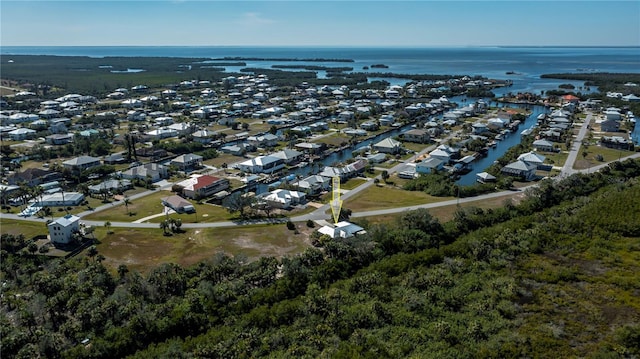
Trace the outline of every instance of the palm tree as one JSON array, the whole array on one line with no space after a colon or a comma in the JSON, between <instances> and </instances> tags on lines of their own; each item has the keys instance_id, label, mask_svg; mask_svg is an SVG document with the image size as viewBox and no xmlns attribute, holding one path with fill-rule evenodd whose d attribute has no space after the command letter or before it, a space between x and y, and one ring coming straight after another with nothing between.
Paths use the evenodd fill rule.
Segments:
<instances>
[{"instance_id":1,"label":"palm tree","mask_svg":"<svg viewBox=\"0 0 640 359\"><path fill-rule=\"evenodd\" d=\"M168 220L163 220L165 221L160 222L159 226L163 231L163 233L165 236L168 235L168 230L170 226Z\"/></svg>"},{"instance_id":2,"label":"palm tree","mask_svg":"<svg viewBox=\"0 0 640 359\"><path fill-rule=\"evenodd\" d=\"M105 229L106 227L107 233L108 234L112 233L111 232L110 229L112 224L111 223L110 221L106 221L104 224Z\"/></svg>"},{"instance_id":3,"label":"palm tree","mask_svg":"<svg viewBox=\"0 0 640 359\"><path fill-rule=\"evenodd\" d=\"M132 202L131 201L128 197L124 197L123 202L126 208L126 210L129 215L132 214L129 211L128 205Z\"/></svg>"}]
</instances>

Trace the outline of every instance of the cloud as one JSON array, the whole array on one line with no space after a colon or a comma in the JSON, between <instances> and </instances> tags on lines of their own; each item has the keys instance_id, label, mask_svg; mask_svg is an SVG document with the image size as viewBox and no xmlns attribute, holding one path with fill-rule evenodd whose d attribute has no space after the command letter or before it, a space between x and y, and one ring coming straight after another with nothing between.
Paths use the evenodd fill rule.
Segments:
<instances>
[{"instance_id":1,"label":"cloud","mask_svg":"<svg viewBox=\"0 0 640 359\"><path fill-rule=\"evenodd\" d=\"M262 17L261 14L254 12L248 12L243 14L242 14L238 21L236 21L242 25L249 26L258 26L274 24L275 22L274 20Z\"/></svg>"}]
</instances>

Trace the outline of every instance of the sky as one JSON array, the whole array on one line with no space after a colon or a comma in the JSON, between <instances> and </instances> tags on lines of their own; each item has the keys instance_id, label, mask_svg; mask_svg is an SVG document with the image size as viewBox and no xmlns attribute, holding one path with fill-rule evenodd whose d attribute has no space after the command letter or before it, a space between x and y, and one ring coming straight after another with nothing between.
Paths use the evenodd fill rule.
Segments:
<instances>
[{"instance_id":1,"label":"sky","mask_svg":"<svg viewBox=\"0 0 640 359\"><path fill-rule=\"evenodd\" d=\"M640 0L616 1L529 1L513 0L491 1L394 1L342 1L338 0L238 1L195 0L97 1L91 0L59 1L1 0L0 5L0 46L339 46L372 47L507 46L640 46Z\"/></svg>"}]
</instances>

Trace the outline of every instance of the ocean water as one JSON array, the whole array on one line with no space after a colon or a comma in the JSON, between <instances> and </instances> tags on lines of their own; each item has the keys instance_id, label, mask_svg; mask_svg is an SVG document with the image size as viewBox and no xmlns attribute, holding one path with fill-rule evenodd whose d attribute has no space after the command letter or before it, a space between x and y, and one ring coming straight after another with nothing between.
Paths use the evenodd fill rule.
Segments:
<instances>
[{"instance_id":1,"label":"ocean water","mask_svg":"<svg viewBox=\"0 0 640 359\"><path fill-rule=\"evenodd\" d=\"M556 88L559 84L568 82L540 78L541 73L582 72L640 72L640 47L461 47L439 48L359 48L337 47L157 47L132 46L116 47L85 46L75 47L27 46L23 47L3 46L0 51L3 60L13 54L105 57L120 56L141 56L201 58L207 59L229 57L281 59L348 59L354 62L296 62L296 64L307 64L336 67L351 67L358 72L385 72L409 74L424 74L479 75L496 79L511 79L514 85L509 91L534 92ZM248 67L268 68L276 64L292 64L291 62L275 61L245 61ZM387 69L370 69L373 64L387 64ZM407 81L400 79L387 79L393 84L401 84ZM226 67L227 72L237 72L241 67Z\"/></svg>"}]
</instances>

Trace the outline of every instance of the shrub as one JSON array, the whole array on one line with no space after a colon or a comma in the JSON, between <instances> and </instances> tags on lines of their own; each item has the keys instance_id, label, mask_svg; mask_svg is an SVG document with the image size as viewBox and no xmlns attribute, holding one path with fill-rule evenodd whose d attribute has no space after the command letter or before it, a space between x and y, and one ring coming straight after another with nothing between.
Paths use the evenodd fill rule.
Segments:
<instances>
[{"instance_id":1,"label":"shrub","mask_svg":"<svg viewBox=\"0 0 640 359\"><path fill-rule=\"evenodd\" d=\"M289 221L286 222L286 225L289 230L294 230L296 227L294 223L289 220Z\"/></svg>"},{"instance_id":2,"label":"shrub","mask_svg":"<svg viewBox=\"0 0 640 359\"><path fill-rule=\"evenodd\" d=\"M309 218L306 223L307 227L312 228L316 227L315 226L315 223L311 220Z\"/></svg>"}]
</instances>

